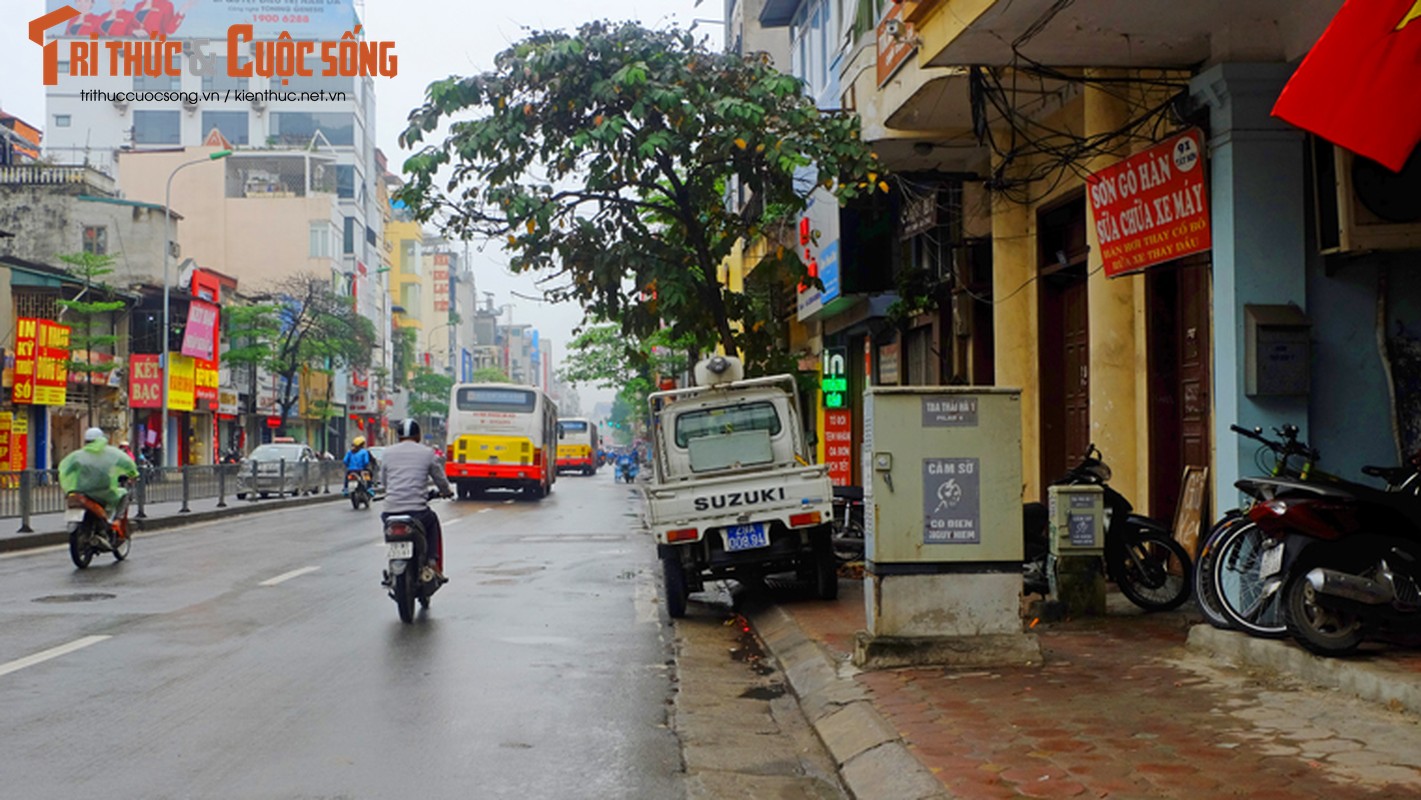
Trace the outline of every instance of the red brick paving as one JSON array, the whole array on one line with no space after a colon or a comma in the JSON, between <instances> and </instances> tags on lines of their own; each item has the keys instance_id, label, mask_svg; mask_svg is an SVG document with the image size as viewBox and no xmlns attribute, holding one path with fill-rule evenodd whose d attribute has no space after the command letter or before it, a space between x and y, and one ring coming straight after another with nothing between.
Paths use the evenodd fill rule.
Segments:
<instances>
[{"instance_id":1,"label":"red brick paving","mask_svg":"<svg viewBox=\"0 0 1421 800\"><path fill-rule=\"evenodd\" d=\"M1009 667L968 672L924 668L860 673L856 679L868 689L876 708L953 796L965 800L1007 798L1108 798L1116 800L1243 798L1254 800L1339 800L1417 797L1416 789L1350 783L1300 757L1264 756L1258 750L1268 737L1243 739L1241 720L1215 710L1221 703L1218 689L1200 676L1161 660L1182 655L1188 625L1181 615L1133 615L1079 620L1035 628L1043 647L1043 668ZM838 603L797 602L784 605L805 633L842 659L851 651L854 633L865 626L859 586L846 584ZM1421 652L1388 652L1387 659L1421 673Z\"/></svg>"}]
</instances>

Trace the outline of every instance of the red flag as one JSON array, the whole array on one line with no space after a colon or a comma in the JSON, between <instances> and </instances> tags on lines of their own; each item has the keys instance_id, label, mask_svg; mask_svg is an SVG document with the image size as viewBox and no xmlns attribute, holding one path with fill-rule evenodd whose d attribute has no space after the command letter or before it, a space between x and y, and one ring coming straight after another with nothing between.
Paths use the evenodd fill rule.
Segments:
<instances>
[{"instance_id":1,"label":"red flag","mask_svg":"<svg viewBox=\"0 0 1421 800\"><path fill-rule=\"evenodd\" d=\"M1421 137L1421 0L1347 0L1281 93L1272 111L1275 116L1400 173Z\"/></svg>"}]
</instances>

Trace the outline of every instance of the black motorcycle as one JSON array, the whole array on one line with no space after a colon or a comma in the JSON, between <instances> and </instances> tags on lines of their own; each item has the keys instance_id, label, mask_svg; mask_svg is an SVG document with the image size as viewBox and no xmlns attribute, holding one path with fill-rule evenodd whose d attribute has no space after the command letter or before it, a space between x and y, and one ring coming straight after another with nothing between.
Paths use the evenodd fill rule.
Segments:
<instances>
[{"instance_id":1,"label":"black motorcycle","mask_svg":"<svg viewBox=\"0 0 1421 800\"><path fill-rule=\"evenodd\" d=\"M352 470L347 472L346 479L347 487L346 491L351 502L353 509L357 510L370 508L374 495L371 483L371 477L368 470Z\"/></svg>"},{"instance_id":2,"label":"black motorcycle","mask_svg":"<svg viewBox=\"0 0 1421 800\"><path fill-rule=\"evenodd\" d=\"M432 596L442 584L429 562L428 544L424 528L414 516L395 514L384 519L384 537L387 547L387 567L383 574L382 584L396 603L400 619L405 623L413 622L415 602L427 610ZM440 496L438 492L432 491L427 495L430 501Z\"/></svg>"},{"instance_id":3,"label":"black motorcycle","mask_svg":"<svg viewBox=\"0 0 1421 800\"><path fill-rule=\"evenodd\" d=\"M1155 520L1133 513L1132 503L1108 485L1113 474L1093 442L1082 461L1051 485L1092 485L1102 487L1105 513L1104 559L1107 576L1128 600L1146 611L1167 611L1178 607L1189 598L1192 584L1192 564L1186 549L1175 540L1169 527ZM1024 555L1023 576L1025 592L1045 595L1050 593L1050 577L1053 567L1049 552L1048 510L1043 503L1027 503L1024 508Z\"/></svg>"},{"instance_id":4,"label":"black motorcycle","mask_svg":"<svg viewBox=\"0 0 1421 800\"><path fill-rule=\"evenodd\" d=\"M1341 655L1355 650L1363 641L1383 633L1421 633L1421 497L1410 491L1383 490L1343 481L1321 483L1275 479L1258 488L1262 499L1251 507L1247 517L1269 537L1281 544L1266 552L1273 557L1258 570L1282 585L1281 599L1288 633L1303 647L1319 655ZM1368 473L1387 481L1392 487L1405 482L1400 473L1382 475L1379 468L1367 468Z\"/></svg>"}]
</instances>

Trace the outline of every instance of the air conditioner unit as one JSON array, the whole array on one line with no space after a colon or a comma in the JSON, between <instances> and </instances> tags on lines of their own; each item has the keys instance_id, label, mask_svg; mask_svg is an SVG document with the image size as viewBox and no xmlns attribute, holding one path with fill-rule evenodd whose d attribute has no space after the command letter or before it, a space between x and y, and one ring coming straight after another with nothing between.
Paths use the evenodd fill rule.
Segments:
<instances>
[{"instance_id":1,"label":"air conditioner unit","mask_svg":"<svg viewBox=\"0 0 1421 800\"><path fill-rule=\"evenodd\" d=\"M1421 249L1421 147L1414 152L1401 173L1394 173L1377 163L1315 137L1313 143L1317 226L1320 252L1324 254Z\"/></svg>"}]
</instances>

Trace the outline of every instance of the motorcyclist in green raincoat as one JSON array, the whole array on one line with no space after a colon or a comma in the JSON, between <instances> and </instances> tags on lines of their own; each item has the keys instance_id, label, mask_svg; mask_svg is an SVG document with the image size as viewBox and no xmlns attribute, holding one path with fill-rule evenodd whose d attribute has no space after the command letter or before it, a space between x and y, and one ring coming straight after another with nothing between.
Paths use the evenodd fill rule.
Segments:
<instances>
[{"instance_id":1,"label":"motorcyclist in green raincoat","mask_svg":"<svg viewBox=\"0 0 1421 800\"><path fill-rule=\"evenodd\" d=\"M89 428L85 434L85 446L62 459L58 469L61 488L65 493L76 492L86 495L103 504L112 519L128 493L119 483L120 476L137 477L138 471L134 461L117 447L109 446L101 428Z\"/></svg>"}]
</instances>

